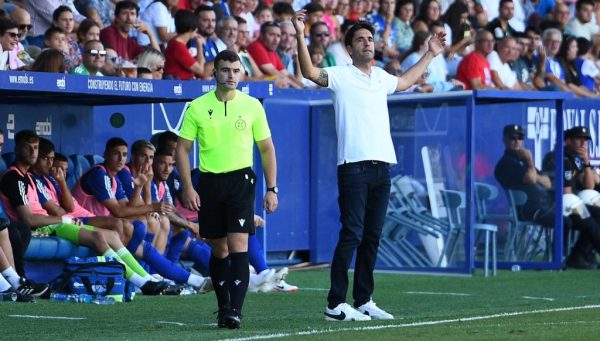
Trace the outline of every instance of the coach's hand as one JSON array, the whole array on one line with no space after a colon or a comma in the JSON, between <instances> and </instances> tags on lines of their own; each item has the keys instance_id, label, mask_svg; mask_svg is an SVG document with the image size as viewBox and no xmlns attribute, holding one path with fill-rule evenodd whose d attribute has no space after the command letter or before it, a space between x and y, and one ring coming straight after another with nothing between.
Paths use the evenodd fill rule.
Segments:
<instances>
[{"instance_id":1,"label":"coach's hand","mask_svg":"<svg viewBox=\"0 0 600 341\"><path fill-rule=\"evenodd\" d=\"M199 211L201 205L200 198L197 192L192 188L188 188L183 190L181 196L181 200L184 207L191 210L195 211Z\"/></svg>"},{"instance_id":2,"label":"coach's hand","mask_svg":"<svg viewBox=\"0 0 600 341\"><path fill-rule=\"evenodd\" d=\"M268 214L272 213L276 210L278 205L278 201L277 194L271 191L267 191L263 201L263 209L265 209Z\"/></svg>"}]
</instances>

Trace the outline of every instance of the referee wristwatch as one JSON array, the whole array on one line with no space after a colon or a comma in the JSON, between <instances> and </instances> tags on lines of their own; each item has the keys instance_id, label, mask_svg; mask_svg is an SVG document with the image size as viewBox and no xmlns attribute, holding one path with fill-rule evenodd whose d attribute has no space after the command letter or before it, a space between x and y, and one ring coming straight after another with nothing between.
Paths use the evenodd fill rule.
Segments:
<instances>
[{"instance_id":1,"label":"referee wristwatch","mask_svg":"<svg viewBox=\"0 0 600 341\"><path fill-rule=\"evenodd\" d=\"M268 187L267 189L267 193L269 191L276 193L274 194L278 194L279 190L280 189L276 186L272 187Z\"/></svg>"}]
</instances>

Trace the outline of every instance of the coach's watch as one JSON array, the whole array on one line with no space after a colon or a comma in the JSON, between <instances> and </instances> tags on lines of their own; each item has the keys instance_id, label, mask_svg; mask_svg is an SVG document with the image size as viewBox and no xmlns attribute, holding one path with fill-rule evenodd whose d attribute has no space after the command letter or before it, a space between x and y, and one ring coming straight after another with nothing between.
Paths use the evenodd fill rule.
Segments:
<instances>
[{"instance_id":1,"label":"coach's watch","mask_svg":"<svg viewBox=\"0 0 600 341\"><path fill-rule=\"evenodd\" d=\"M273 187L267 188L267 191L271 191L275 193L276 194L278 194L279 190L277 186L275 186Z\"/></svg>"}]
</instances>

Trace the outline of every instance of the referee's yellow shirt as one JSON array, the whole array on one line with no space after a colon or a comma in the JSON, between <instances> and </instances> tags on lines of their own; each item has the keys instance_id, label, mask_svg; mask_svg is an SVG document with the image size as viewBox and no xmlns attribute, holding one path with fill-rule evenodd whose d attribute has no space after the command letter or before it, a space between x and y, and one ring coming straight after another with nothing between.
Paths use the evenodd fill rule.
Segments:
<instances>
[{"instance_id":1,"label":"referee's yellow shirt","mask_svg":"<svg viewBox=\"0 0 600 341\"><path fill-rule=\"evenodd\" d=\"M261 141L271 136L264 109L258 100L236 89L236 94L232 100L225 102L219 101L214 90L192 101L185 113L179 136L191 141L198 139L200 167L201 172L222 173L229 172L248 167L253 167L253 149L254 141Z\"/></svg>"}]
</instances>

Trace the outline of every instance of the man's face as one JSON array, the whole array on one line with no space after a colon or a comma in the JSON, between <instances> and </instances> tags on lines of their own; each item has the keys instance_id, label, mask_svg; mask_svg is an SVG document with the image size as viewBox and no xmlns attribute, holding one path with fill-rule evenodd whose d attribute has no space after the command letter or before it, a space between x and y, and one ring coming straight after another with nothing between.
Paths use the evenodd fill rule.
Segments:
<instances>
[{"instance_id":1,"label":"man's face","mask_svg":"<svg viewBox=\"0 0 600 341\"><path fill-rule=\"evenodd\" d=\"M242 23L238 25L238 33L236 41L236 44L240 47L246 47L248 43L248 40L250 36L250 32L248 28L246 23Z\"/></svg>"},{"instance_id":2,"label":"man's face","mask_svg":"<svg viewBox=\"0 0 600 341\"><path fill-rule=\"evenodd\" d=\"M36 163L38 157L38 153L39 141L33 139L29 141L21 144L15 149L16 154L16 158L21 162L25 164L30 167Z\"/></svg>"},{"instance_id":3,"label":"man's face","mask_svg":"<svg viewBox=\"0 0 600 341\"><path fill-rule=\"evenodd\" d=\"M107 151L105 151L104 155L105 161L105 165L109 171L113 172L117 172L123 169L125 165L127 158L128 154L128 150L127 146L116 146Z\"/></svg>"},{"instance_id":4,"label":"man's face","mask_svg":"<svg viewBox=\"0 0 600 341\"><path fill-rule=\"evenodd\" d=\"M314 33L310 40L312 40L320 42L323 47L328 47L330 43L331 39L330 38L330 33L329 29L327 25L318 25L318 26L314 31Z\"/></svg>"},{"instance_id":5,"label":"man's face","mask_svg":"<svg viewBox=\"0 0 600 341\"><path fill-rule=\"evenodd\" d=\"M587 150L588 145L587 141L585 138L579 137L574 137L570 138L566 138L564 142L565 142L565 144L569 149L573 150L581 148L586 148Z\"/></svg>"},{"instance_id":6,"label":"man's face","mask_svg":"<svg viewBox=\"0 0 600 341\"><path fill-rule=\"evenodd\" d=\"M2 45L2 49L5 51L11 51L15 48L17 47L19 40L18 29L16 28L10 28L12 29L7 29L4 34L0 37L0 44Z\"/></svg>"},{"instance_id":7,"label":"man's face","mask_svg":"<svg viewBox=\"0 0 600 341\"><path fill-rule=\"evenodd\" d=\"M260 35L260 38L263 43L267 49L267 50L271 51L275 51L280 42L281 36L281 28L273 26L272 27L268 27L264 33Z\"/></svg>"},{"instance_id":8,"label":"man's face","mask_svg":"<svg viewBox=\"0 0 600 341\"><path fill-rule=\"evenodd\" d=\"M526 34L528 38L529 38L531 42L529 46L532 51L539 47L542 44L541 37L540 35L532 31L527 31Z\"/></svg>"},{"instance_id":9,"label":"man's face","mask_svg":"<svg viewBox=\"0 0 600 341\"><path fill-rule=\"evenodd\" d=\"M310 24L314 24L314 23L322 21L323 13L324 15L323 11L316 11L314 12L306 15L306 22L308 22Z\"/></svg>"},{"instance_id":10,"label":"man's face","mask_svg":"<svg viewBox=\"0 0 600 341\"><path fill-rule=\"evenodd\" d=\"M404 22L409 22L413 16L414 12L414 7L412 3L405 3L400 9L399 16L400 20Z\"/></svg>"},{"instance_id":11,"label":"man's face","mask_svg":"<svg viewBox=\"0 0 600 341\"><path fill-rule=\"evenodd\" d=\"M478 34L482 34L481 38L478 37L476 44L476 48L479 52L485 56L487 56L494 50L494 46L495 42L491 33L487 32L481 32Z\"/></svg>"},{"instance_id":12,"label":"man's face","mask_svg":"<svg viewBox=\"0 0 600 341\"><path fill-rule=\"evenodd\" d=\"M222 87L226 90L234 90L237 88L239 81L243 74L242 67L240 61L231 62L229 61L221 60L216 67L215 77L217 82L217 87Z\"/></svg>"},{"instance_id":13,"label":"man's face","mask_svg":"<svg viewBox=\"0 0 600 341\"><path fill-rule=\"evenodd\" d=\"M504 2L500 8L499 11L499 15L502 20L507 21L508 21L513 18L514 14L514 4L511 2Z\"/></svg>"},{"instance_id":14,"label":"man's face","mask_svg":"<svg viewBox=\"0 0 600 341\"><path fill-rule=\"evenodd\" d=\"M45 40L46 45L50 48L56 49L57 50L62 51L66 50L67 43L66 36L64 33L56 32L50 38Z\"/></svg>"},{"instance_id":15,"label":"man's face","mask_svg":"<svg viewBox=\"0 0 600 341\"><path fill-rule=\"evenodd\" d=\"M13 17L13 19L18 26L19 40L21 40L25 39L28 33L32 28L30 15L25 11L20 11L18 16Z\"/></svg>"},{"instance_id":16,"label":"man's face","mask_svg":"<svg viewBox=\"0 0 600 341\"><path fill-rule=\"evenodd\" d=\"M154 152L152 149L148 148L142 148L141 150L132 155L132 157L131 162L133 167L139 167L151 165L153 161L154 157Z\"/></svg>"},{"instance_id":17,"label":"man's face","mask_svg":"<svg viewBox=\"0 0 600 341\"><path fill-rule=\"evenodd\" d=\"M524 136L522 135L516 134L511 136L507 136L503 138L503 142L506 148L507 149L515 151L518 150L523 149L524 141Z\"/></svg>"},{"instance_id":18,"label":"man's face","mask_svg":"<svg viewBox=\"0 0 600 341\"><path fill-rule=\"evenodd\" d=\"M228 46L232 46L236 42L238 33L238 24L236 20L230 19L232 20L226 20L223 22L223 26L219 28L218 37Z\"/></svg>"},{"instance_id":19,"label":"man's face","mask_svg":"<svg viewBox=\"0 0 600 341\"><path fill-rule=\"evenodd\" d=\"M62 169L64 175L65 174L66 176L68 169L68 162L66 161L60 161L56 159L54 159L53 166L51 167L55 168L59 168Z\"/></svg>"},{"instance_id":20,"label":"man's face","mask_svg":"<svg viewBox=\"0 0 600 341\"><path fill-rule=\"evenodd\" d=\"M54 151L51 152L45 155L39 155L38 159L33 167L34 168L36 172L38 172L42 174L49 174L53 165L55 157L55 155Z\"/></svg>"},{"instance_id":21,"label":"man's face","mask_svg":"<svg viewBox=\"0 0 600 341\"><path fill-rule=\"evenodd\" d=\"M295 29L290 25L282 25L281 30L281 37L280 42L278 48L282 51L287 51L292 48L292 44L295 39Z\"/></svg>"},{"instance_id":22,"label":"man's face","mask_svg":"<svg viewBox=\"0 0 600 341\"><path fill-rule=\"evenodd\" d=\"M520 37L517 39L517 43L520 50L519 49L519 54L522 56L527 55L531 47L532 41L529 37Z\"/></svg>"},{"instance_id":23,"label":"man's face","mask_svg":"<svg viewBox=\"0 0 600 341\"><path fill-rule=\"evenodd\" d=\"M247 5L246 2L248 1L244 0L230 0L232 1L228 1L228 3L230 10L231 14L235 16L241 16L244 12L245 9Z\"/></svg>"},{"instance_id":24,"label":"man's face","mask_svg":"<svg viewBox=\"0 0 600 341\"><path fill-rule=\"evenodd\" d=\"M374 40L371 32L366 29L360 29L355 32L350 48L346 47L350 55L353 60L359 63L367 63L371 61L374 57Z\"/></svg>"},{"instance_id":25,"label":"man's face","mask_svg":"<svg viewBox=\"0 0 600 341\"><path fill-rule=\"evenodd\" d=\"M546 40L544 42L544 47L546 50L548 56L552 58L554 58L558 52L559 51L562 40L562 38L560 34L550 34Z\"/></svg>"},{"instance_id":26,"label":"man's face","mask_svg":"<svg viewBox=\"0 0 600 341\"><path fill-rule=\"evenodd\" d=\"M394 7L395 3L395 1L393 0L381 0L380 2L379 13L386 14L388 10L390 7Z\"/></svg>"},{"instance_id":27,"label":"man's face","mask_svg":"<svg viewBox=\"0 0 600 341\"><path fill-rule=\"evenodd\" d=\"M153 169L154 177L160 181L166 181L171 173L173 169L174 164L174 160L172 156L168 155L160 155L155 158L153 164Z\"/></svg>"},{"instance_id":28,"label":"man's face","mask_svg":"<svg viewBox=\"0 0 600 341\"><path fill-rule=\"evenodd\" d=\"M513 39L509 39L498 45L498 53L501 60L501 61L506 63L509 62L513 62L518 56L518 46L515 40Z\"/></svg>"},{"instance_id":29,"label":"man's face","mask_svg":"<svg viewBox=\"0 0 600 341\"><path fill-rule=\"evenodd\" d=\"M205 37L209 37L214 34L216 25L216 15L214 11L203 11L198 14L198 30L201 35Z\"/></svg>"},{"instance_id":30,"label":"man's face","mask_svg":"<svg viewBox=\"0 0 600 341\"><path fill-rule=\"evenodd\" d=\"M124 33L128 33L133 28L137 21L137 11L133 8L131 9L122 9L119 13L115 18L115 23L117 27L120 31Z\"/></svg>"},{"instance_id":31,"label":"man's face","mask_svg":"<svg viewBox=\"0 0 600 341\"><path fill-rule=\"evenodd\" d=\"M569 22L570 16L569 9L567 5L563 3L558 3L555 5L554 12L554 19L562 24L565 24Z\"/></svg>"},{"instance_id":32,"label":"man's face","mask_svg":"<svg viewBox=\"0 0 600 341\"><path fill-rule=\"evenodd\" d=\"M584 5L581 5L580 9L577 13L577 18L583 23L587 23L591 21L594 12L594 8L592 5L586 4L582 4Z\"/></svg>"},{"instance_id":33,"label":"man's face","mask_svg":"<svg viewBox=\"0 0 600 341\"><path fill-rule=\"evenodd\" d=\"M99 70L105 64L106 56L106 52L104 49L103 44L99 42L94 42L96 43L87 44L88 48L84 51L83 56L83 63L85 67L89 70Z\"/></svg>"}]
</instances>

